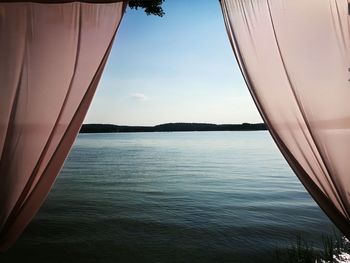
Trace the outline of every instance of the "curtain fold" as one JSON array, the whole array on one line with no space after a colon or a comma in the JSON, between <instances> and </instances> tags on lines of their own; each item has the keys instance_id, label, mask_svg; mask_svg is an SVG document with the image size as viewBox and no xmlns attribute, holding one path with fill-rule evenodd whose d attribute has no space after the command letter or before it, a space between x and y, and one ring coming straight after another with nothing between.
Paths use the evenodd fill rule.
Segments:
<instances>
[{"instance_id":1,"label":"curtain fold","mask_svg":"<svg viewBox=\"0 0 350 263\"><path fill-rule=\"evenodd\" d=\"M44 201L78 133L97 86L126 6L125 2L102 4L94 4L76 2L60 4L19 3L0 3L0 155L0 252L8 249L16 240Z\"/></svg>"},{"instance_id":2,"label":"curtain fold","mask_svg":"<svg viewBox=\"0 0 350 263\"><path fill-rule=\"evenodd\" d=\"M228 35L244 78L259 111L277 145L287 161L305 187L317 203L344 234L350 239L350 78L350 57L348 0L221 0L221 6Z\"/></svg>"}]
</instances>

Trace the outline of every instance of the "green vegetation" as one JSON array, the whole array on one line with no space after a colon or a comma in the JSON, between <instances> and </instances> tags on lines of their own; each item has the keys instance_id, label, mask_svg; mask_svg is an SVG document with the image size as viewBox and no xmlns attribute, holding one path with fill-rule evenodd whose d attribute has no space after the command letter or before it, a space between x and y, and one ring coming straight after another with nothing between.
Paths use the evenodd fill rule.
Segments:
<instances>
[{"instance_id":1,"label":"green vegetation","mask_svg":"<svg viewBox=\"0 0 350 263\"><path fill-rule=\"evenodd\" d=\"M298 263L296 262L305 263L315 263L316 257L316 253L312 246L305 240L298 236L295 243L290 245L289 247L283 249L279 248L276 249L276 262L287 263Z\"/></svg>"},{"instance_id":2,"label":"green vegetation","mask_svg":"<svg viewBox=\"0 0 350 263\"><path fill-rule=\"evenodd\" d=\"M165 14L162 8L162 3L163 5L164 0L133 0L129 1L129 7L132 9L136 9L136 11L139 8L145 9L144 10L147 15L153 15L162 17Z\"/></svg>"},{"instance_id":3,"label":"green vegetation","mask_svg":"<svg viewBox=\"0 0 350 263\"><path fill-rule=\"evenodd\" d=\"M331 236L324 236L322 239L322 248L316 248L300 236L297 236L296 241L286 248L282 248L278 247L275 252L275 258L274 262L283 263L333 263L350 262L343 259L345 254L350 254L350 245L346 238L342 237L334 231L334 234Z\"/></svg>"},{"instance_id":4,"label":"green vegetation","mask_svg":"<svg viewBox=\"0 0 350 263\"><path fill-rule=\"evenodd\" d=\"M81 127L80 133L103 133L126 132L175 132L198 131L245 131L262 130L266 130L266 127L264 123L256 123L252 124L248 123L238 124L221 124L221 125L206 123L169 123L153 126L123 126L108 124L85 124Z\"/></svg>"}]
</instances>

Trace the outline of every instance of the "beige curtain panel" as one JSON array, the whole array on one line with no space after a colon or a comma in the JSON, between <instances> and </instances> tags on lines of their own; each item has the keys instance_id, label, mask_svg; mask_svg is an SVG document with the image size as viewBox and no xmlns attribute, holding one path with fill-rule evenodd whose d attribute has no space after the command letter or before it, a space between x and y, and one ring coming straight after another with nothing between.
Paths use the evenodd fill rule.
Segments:
<instances>
[{"instance_id":1,"label":"beige curtain panel","mask_svg":"<svg viewBox=\"0 0 350 263\"><path fill-rule=\"evenodd\" d=\"M0 3L0 201L0 251L6 250L18 237L44 201L76 137L95 91L111 48L112 43L125 9L126 3L93 4L76 2L72 3L49 4L29 3Z\"/></svg>"},{"instance_id":2,"label":"beige curtain panel","mask_svg":"<svg viewBox=\"0 0 350 263\"><path fill-rule=\"evenodd\" d=\"M350 237L350 117L350 70L349 15L347 0L220 0L227 30L235 55L252 96L278 147L302 183L317 203L347 237Z\"/></svg>"}]
</instances>

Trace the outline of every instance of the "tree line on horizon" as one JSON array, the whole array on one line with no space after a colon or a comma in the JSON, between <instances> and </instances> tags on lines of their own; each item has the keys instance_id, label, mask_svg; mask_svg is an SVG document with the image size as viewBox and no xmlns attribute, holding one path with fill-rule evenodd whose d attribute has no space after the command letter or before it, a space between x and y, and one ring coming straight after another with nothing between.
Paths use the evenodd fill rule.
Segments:
<instances>
[{"instance_id":1,"label":"tree line on horizon","mask_svg":"<svg viewBox=\"0 0 350 263\"><path fill-rule=\"evenodd\" d=\"M129 132L175 132L179 131L183 132L188 131L246 131L263 130L267 130L266 124L262 123L258 123L250 124L252 123L232 124L221 124L199 123L167 123L154 126L127 126L123 125L103 124L83 124L81 128L80 133L106 133Z\"/></svg>"}]
</instances>

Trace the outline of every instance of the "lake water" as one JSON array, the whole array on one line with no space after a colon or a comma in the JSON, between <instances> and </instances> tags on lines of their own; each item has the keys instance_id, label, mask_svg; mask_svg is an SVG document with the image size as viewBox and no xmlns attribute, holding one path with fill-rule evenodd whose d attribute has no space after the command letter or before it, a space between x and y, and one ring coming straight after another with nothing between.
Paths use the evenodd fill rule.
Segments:
<instances>
[{"instance_id":1,"label":"lake water","mask_svg":"<svg viewBox=\"0 0 350 263\"><path fill-rule=\"evenodd\" d=\"M13 248L0 257L1 262L66 262L271 262L275 248L289 245L299 234L316 245L320 242L322 235L332 233L333 225L310 197L284 160L266 131L248 132L205 132L94 134L80 134L46 202Z\"/></svg>"}]
</instances>

